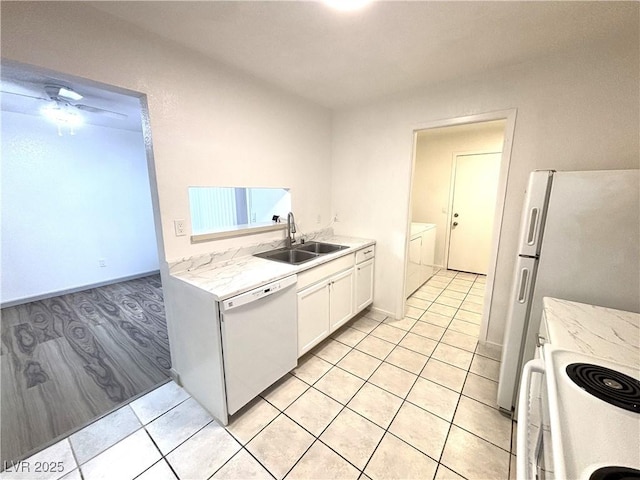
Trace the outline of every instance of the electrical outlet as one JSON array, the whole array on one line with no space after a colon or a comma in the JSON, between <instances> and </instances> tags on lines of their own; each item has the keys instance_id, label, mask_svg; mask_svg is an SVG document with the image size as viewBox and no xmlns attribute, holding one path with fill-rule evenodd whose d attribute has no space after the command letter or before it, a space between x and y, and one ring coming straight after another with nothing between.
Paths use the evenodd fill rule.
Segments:
<instances>
[{"instance_id":1,"label":"electrical outlet","mask_svg":"<svg viewBox=\"0 0 640 480\"><path fill-rule=\"evenodd\" d=\"M333 221L335 222L339 222L339 218L337 212L334 216L334 217Z\"/></svg>"},{"instance_id":2,"label":"electrical outlet","mask_svg":"<svg viewBox=\"0 0 640 480\"><path fill-rule=\"evenodd\" d=\"M99 259L98 261L99 267L106 267L106 259Z\"/></svg>"},{"instance_id":3,"label":"electrical outlet","mask_svg":"<svg viewBox=\"0 0 640 480\"><path fill-rule=\"evenodd\" d=\"M185 221L183 220L174 220L175 235L178 236L182 236L186 235L185 225Z\"/></svg>"},{"instance_id":4,"label":"electrical outlet","mask_svg":"<svg viewBox=\"0 0 640 480\"><path fill-rule=\"evenodd\" d=\"M315 223L320 224L321 222L321 216L319 213L317 216L317 222Z\"/></svg>"}]
</instances>

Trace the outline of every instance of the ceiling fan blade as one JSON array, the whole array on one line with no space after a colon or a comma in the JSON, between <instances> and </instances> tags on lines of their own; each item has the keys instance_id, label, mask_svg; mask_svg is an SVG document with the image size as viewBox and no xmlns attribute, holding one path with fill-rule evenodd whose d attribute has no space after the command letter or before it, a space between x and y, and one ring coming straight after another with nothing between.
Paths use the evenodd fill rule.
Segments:
<instances>
[{"instance_id":1,"label":"ceiling fan blade","mask_svg":"<svg viewBox=\"0 0 640 480\"><path fill-rule=\"evenodd\" d=\"M86 111L92 113L100 114L113 117L114 118L121 118L123 119L128 117L128 115L121 113L108 110L87 105L81 104L72 105L80 110Z\"/></svg>"},{"instance_id":2,"label":"ceiling fan blade","mask_svg":"<svg viewBox=\"0 0 640 480\"><path fill-rule=\"evenodd\" d=\"M62 101L68 102L77 101L84 97L70 87L61 85L45 85L44 88L45 93L53 100Z\"/></svg>"},{"instance_id":3,"label":"ceiling fan blade","mask_svg":"<svg viewBox=\"0 0 640 480\"><path fill-rule=\"evenodd\" d=\"M24 94L2 90L1 93L6 94L13 95L39 100L50 102L51 100L52 99L41 97Z\"/></svg>"}]
</instances>

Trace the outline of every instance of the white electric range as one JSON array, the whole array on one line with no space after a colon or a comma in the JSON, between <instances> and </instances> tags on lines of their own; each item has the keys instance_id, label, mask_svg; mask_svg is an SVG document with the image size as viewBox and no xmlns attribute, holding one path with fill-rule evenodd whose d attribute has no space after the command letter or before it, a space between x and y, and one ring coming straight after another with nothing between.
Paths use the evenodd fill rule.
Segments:
<instances>
[{"instance_id":1,"label":"white electric range","mask_svg":"<svg viewBox=\"0 0 640 480\"><path fill-rule=\"evenodd\" d=\"M517 478L521 480L539 478L594 480L615 480L640 479L640 352L639 315L553 299L545 299L545 316L536 359L526 364L523 373L519 400Z\"/></svg>"}]
</instances>

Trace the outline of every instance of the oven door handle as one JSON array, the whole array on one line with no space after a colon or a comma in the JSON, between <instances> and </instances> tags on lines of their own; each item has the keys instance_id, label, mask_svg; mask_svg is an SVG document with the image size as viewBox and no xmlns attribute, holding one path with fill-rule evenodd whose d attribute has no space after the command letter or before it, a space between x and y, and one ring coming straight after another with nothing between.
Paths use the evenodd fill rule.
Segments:
<instances>
[{"instance_id":1,"label":"oven door handle","mask_svg":"<svg viewBox=\"0 0 640 480\"><path fill-rule=\"evenodd\" d=\"M531 446L527 445L527 432L529 428L530 418L529 399L531 391L531 378L533 373L539 373L544 374L545 371L543 359L535 359L526 363L523 369L521 380L518 410L517 447L517 480L527 480L535 478L536 473L535 457L533 460L534 464L530 466L528 464L530 460L528 454L531 450Z\"/></svg>"}]
</instances>

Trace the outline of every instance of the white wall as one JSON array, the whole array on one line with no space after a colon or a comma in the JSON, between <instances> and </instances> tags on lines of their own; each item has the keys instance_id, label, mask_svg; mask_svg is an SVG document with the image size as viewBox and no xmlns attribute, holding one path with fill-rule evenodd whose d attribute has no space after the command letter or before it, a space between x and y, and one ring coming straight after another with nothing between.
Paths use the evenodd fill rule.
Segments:
<instances>
[{"instance_id":1,"label":"white wall","mask_svg":"<svg viewBox=\"0 0 640 480\"><path fill-rule=\"evenodd\" d=\"M445 243L448 226L448 212L451 188L451 177L454 154L464 152L501 152L504 136L505 121L501 120L473 124L431 129L418 132L416 140L415 162L412 187L412 222L433 223L437 225L434 263L443 267L445 259Z\"/></svg>"},{"instance_id":2,"label":"white wall","mask_svg":"<svg viewBox=\"0 0 640 480\"><path fill-rule=\"evenodd\" d=\"M324 225L333 208L341 220L333 226L337 232L377 239L375 306L399 315L402 311L402 291L414 129L426 122L516 107L518 112L496 277L496 291L493 298L489 340L501 343L519 216L527 173L534 168L588 169L638 167L638 34L599 45L585 44L581 49L422 89L365 106L335 112L332 123L331 112L220 65L96 11L86 2L3 2L2 7L2 53L4 57L148 93L165 255L170 260L212 250L211 242L191 246L187 237L173 237L172 219L188 219L187 185L268 186L291 187L295 214L302 232L316 228L315 217L320 214ZM216 243L218 248L254 242L250 236Z\"/></svg>"},{"instance_id":3,"label":"white wall","mask_svg":"<svg viewBox=\"0 0 640 480\"><path fill-rule=\"evenodd\" d=\"M145 149L141 132L86 125L78 128L76 135L58 136L56 126L42 117L2 111L2 171L1 234L2 274L0 290L3 304L158 270L158 259ZM106 259L106 267L99 267L99 259Z\"/></svg>"},{"instance_id":4,"label":"white wall","mask_svg":"<svg viewBox=\"0 0 640 480\"><path fill-rule=\"evenodd\" d=\"M165 256L170 261L206 252L254 243L259 239L284 238L284 233L277 232L191 245L189 236L175 237L173 219L184 219L189 229L188 186L231 186L286 187L291 189L293 209L301 232L316 230L330 222L330 155L331 117L329 111L224 66L92 8L89 2L11 2L2 4L2 54L4 58L43 67L148 94L148 98ZM316 223L317 215L321 215L321 224Z\"/></svg>"},{"instance_id":5,"label":"white wall","mask_svg":"<svg viewBox=\"0 0 640 480\"><path fill-rule=\"evenodd\" d=\"M430 122L481 113L517 108L517 115L498 256L494 291L488 328L488 340L501 345L516 247L519 219L528 173L535 169L583 170L638 168L640 155L638 142L639 108L638 30L632 35L596 45L588 44L579 49L440 85L428 87L369 105L337 112L334 117L332 199L341 221L334 226L335 232L377 238L375 292L374 305L398 316L402 314L402 290L412 157L413 131Z\"/></svg>"},{"instance_id":6,"label":"white wall","mask_svg":"<svg viewBox=\"0 0 640 480\"><path fill-rule=\"evenodd\" d=\"M147 146L152 142L154 165L151 177L157 186L154 208L160 231L160 265L164 285L168 286L168 262L203 253L254 244L259 241L285 238L283 231L191 244L188 236L175 237L173 219L183 219L190 231L188 196L188 186L286 187L290 189L299 232L303 233L321 228L329 223L331 208L331 111L267 85L262 82L105 14L92 8L90 2L2 2L1 30L2 58L38 66L147 94L152 139L147 137ZM169 337L173 343L180 323L174 292L165 289L165 302Z\"/></svg>"}]
</instances>

